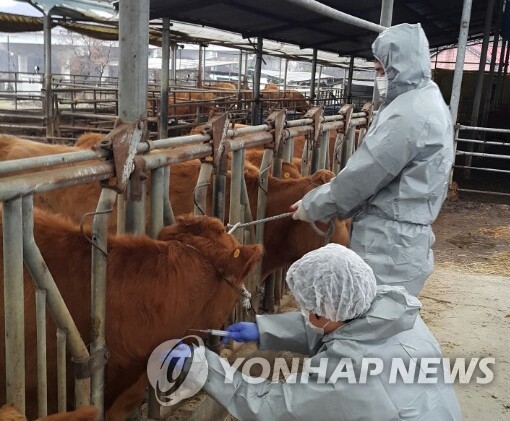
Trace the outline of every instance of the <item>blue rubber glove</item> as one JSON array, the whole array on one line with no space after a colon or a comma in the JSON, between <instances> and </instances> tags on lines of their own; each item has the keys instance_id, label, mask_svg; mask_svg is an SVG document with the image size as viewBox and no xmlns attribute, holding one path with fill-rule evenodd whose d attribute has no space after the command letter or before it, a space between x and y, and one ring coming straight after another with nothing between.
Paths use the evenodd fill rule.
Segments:
<instances>
[{"instance_id":1,"label":"blue rubber glove","mask_svg":"<svg viewBox=\"0 0 510 421\"><path fill-rule=\"evenodd\" d=\"M258 328L256 323L250 322L240 322L229 326L226 330L230 333L229 337L234 340L238 342L250 342L259 340L259 333Z\"/></svg>"},{"instance_id":2,"label":"blue rubber glove","mask_svg":"<svg viewBox=\"0 0 510 421\"><path fill-rule=\"evenodd\" d=\"M181 343L174 348L164 353L161 357L161 362L169 361L168 369L176 368L181 370L185 363L187 358L191 357L192 353L190 348L191 347L183 343Z\"/></svg>"}]
</instances>

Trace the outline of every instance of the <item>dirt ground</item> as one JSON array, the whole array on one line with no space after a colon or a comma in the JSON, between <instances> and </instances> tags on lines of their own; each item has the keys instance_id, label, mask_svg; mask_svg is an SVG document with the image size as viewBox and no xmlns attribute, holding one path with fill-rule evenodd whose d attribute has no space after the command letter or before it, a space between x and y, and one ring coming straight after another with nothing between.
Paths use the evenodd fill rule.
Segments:
<instances>
[{"instance_id":1,"label":"dirt ground","mask_svg":"<svg viewBox=\"0 0 510 421\"><path fill-rule=\"evenodd\" d=\"M510 321L510 205L459 201L445 203L433 229L436 235L435 254L435 270L419 297L423 305L422 316L440 343L446 357L495 357L494 380L490 385L479 385L474 382L464 385L456 385L457 394L466 420L510 420L510 414Z\"/></svg>"}]
</instances>

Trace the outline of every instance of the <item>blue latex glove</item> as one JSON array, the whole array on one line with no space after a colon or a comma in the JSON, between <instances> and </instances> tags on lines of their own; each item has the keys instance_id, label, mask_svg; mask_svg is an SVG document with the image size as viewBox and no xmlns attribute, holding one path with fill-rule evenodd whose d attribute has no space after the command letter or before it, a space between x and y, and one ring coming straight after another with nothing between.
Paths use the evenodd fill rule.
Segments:
<instances>
[{"instance_id":1,"label":"blue latex glove","mask_svg":"<svg viewBox=\"0 0 510 421\"><path fill-rule=\"evenodd\" d=\"M191 357L192 353L190 348L191 347L183 343L181 343L174 348L164 353L161 357L161 362L168 361L168 369L176 368L181 371L185 363L187 358Z\"/></svg>"},{"instance_id":2,"label":"blue latex glove","mask_svg":"<svg viewBox=\"0 0 510 421\"><path fill-rule=\"evenodd\" d=\"M252 322L240 322L229 326L226 330L230 333L229 337L234 340L238 342L250 342L259 340L259 332L256 323Z\"/></svg>"}]
</instances>

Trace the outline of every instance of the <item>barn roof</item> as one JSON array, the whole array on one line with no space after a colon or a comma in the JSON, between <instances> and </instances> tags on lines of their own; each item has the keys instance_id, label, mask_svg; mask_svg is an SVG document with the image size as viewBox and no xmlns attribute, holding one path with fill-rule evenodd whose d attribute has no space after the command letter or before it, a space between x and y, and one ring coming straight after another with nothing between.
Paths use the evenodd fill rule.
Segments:
<instances>
[{"instance_id":1,"label":"barn roof","mask_svg":"<svg viewBox=\"0 0 510 421\"><path fill-rule=\"evenodd\" d=\"M150 0L151 18L167 17L173 20L204 25L239 33L246 37L262 36L266 39L299 45L303 48L315 48L345 56L352 55L360 57L371 58L370 46L377 33L342 23L285 0L260 0L248 2L241 0ZM457 43L463 0L397 0L393 10L393 24L420 22L428 36L431 47L438 47ZM360 0L354 1L322 0L321 3L343 12L374 23L379 23L381 0ZM473 0L469 34L473 37L480 36L483 32L484 18L488 0Z\"/></svg>"}]
</instances>

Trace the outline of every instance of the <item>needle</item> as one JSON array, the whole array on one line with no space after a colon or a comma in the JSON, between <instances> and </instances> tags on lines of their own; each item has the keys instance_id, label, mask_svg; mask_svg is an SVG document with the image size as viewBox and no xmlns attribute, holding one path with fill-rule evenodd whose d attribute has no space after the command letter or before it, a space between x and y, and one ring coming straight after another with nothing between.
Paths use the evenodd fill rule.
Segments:
<instances>
[{"instance_id":1,"label":"needle","mask_svg":"<svg viewBox=\"0 0 510 421\"><path fill-rule=\"evenodd\" d=\"M204 333L211 335L223 337L227 337L231 334L227 331L214 329L190 329L188 330L197 332Z\"/></svg>"}]
</instances>

